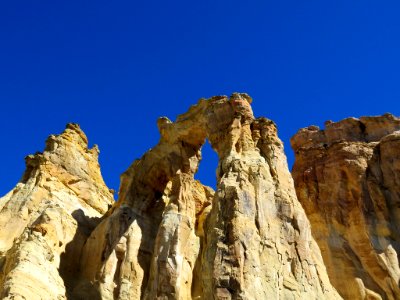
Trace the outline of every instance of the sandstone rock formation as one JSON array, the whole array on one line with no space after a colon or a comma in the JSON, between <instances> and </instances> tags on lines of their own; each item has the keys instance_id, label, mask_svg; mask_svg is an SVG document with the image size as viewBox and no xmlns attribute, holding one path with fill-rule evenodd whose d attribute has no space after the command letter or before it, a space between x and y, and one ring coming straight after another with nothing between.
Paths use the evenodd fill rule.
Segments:
<instances>
[{"instance_id":1,"label":"sandstone rock formation","mask_svg":"<svg viewBox=\"0 0 400 300\"><path fill-rule=\"evenodd\" d=\"M291 142L296 158L292 173L295 183L297 195L305 210L312 225L312 232L321 249L331 282L345 299L400 299L399 281L400 277L399 261L400 247L400 120L389 114L378 117L363 117L359 119L351 118L334 123L329 121L325 124L325 131L315 126L302 129L292 138Z\"/></svg>"},{"instance_id":2,"label":"sandstone rock formation","mask_svg":"<svg viewBox=\"0 0 400 300\"><path fill-rule=\"evenodd\" d=\"M164 117L159 119L158 124L161 135L160 143L134 163L122 176L118 202L91 234L84 248L81 261L82 277L81 284L75 288L75 292L94 290L104 299L334 299L341 298L329 282L319 249L312 237L308 220L296 197L281 141L277 137L275 123L264 118L255 119L250 106L251 98L245 94L234 94L229 98L224 96L201 100L173 122ZM201 147L207 138L218 154L217 189L215 193L194 180L194 176L201 158Z\"/></svg>"},{"instance_id":3,"label":"sandstone rock formation","mask_svg":"<svg viewBox=\"0 0 400 300\"><path fill-rule=\"evenodd\" d=\"M19 184L4 197L0 199L0 299L66 299L68 288L72 283L78 271L80 254L87 236L114 201L112 192L107 188L101 176L98 161L98 147L88 148L87 138L77 124L69 124L61 135L48 137L45 152L26 156L26 170Z\"/></svg>"},{"instance_id":4,"label":"sandstone rock formation","mask_svg":"<svg viewBox=\"0 0 400 300\"><path fill-rule=\"evenodd\" d=\"M49 137L44 153L27 157L27 171L16 188L0 200L0 234L2 262L0 266L0 294L7 299L221 299L341 299L330 283L319 249L311 234L309 221L295 194L294 185L288 169L282 143L277 136L275 123L265 118L254 118L251 106L252 99L246 94L235 94L230 97L219 96L201 100L173 122L164 117L157 120L161 137L159 143L131 165L122 175L118 201L108 209L113 200L101 177L97 160L98 148L88 149L86 137L76 125L70 124L62 135ZM215 192L194 179L201 157L201 148L207 138L218 155L217 188Z\"/></svg>"}]
</instances>

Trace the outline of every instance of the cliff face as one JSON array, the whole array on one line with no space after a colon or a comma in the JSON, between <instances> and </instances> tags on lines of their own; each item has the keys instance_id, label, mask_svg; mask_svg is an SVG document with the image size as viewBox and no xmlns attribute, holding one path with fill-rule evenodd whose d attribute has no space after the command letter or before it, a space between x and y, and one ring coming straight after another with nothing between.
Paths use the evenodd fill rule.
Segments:
<instances>
[{"instance_id":1,"label":"cliff face","mask_svg":"<svg viewBox=\"0 0 400 300\"><path fill-rule=\"evenodd\" d=\"M291 177L288 171L281 141L277 138L275 125L267 119L255 119L250 106L251 98L244 94L235 94L230 97L216 97L201 101L174 122L162 117L158 122L161 138L159 143L131 166L122 176L118 202L91 234L83 250L81 265L83 279L81 285L75 288L76 292L94 290L104 299L282 299L335 299L340 298L329 282L318 247L312 237L308 220L296 197ZM216 194L193 179L201 157L201 147L207 137L218 155L217 188Z\"/></svg>"},{"instance_id":2,"label":"cliff face","mask_svg":"<svg viewBox=\"0 0 400 300\"><path fill-rule=\"evenodd\" d=\"M251 108L251 98L246 94L234 94L230 97L221 96L201 100L173 122L164 117L157 120L161 137L159 143L137 160L122 174L118 201L113 203L112 195L102 180L97 162L98 148L88 149L86 136L76 125L70 124L63 134L49 137L45 152L27 157L27 170L22 180L14 190L1 199L0 224L1 255L0 292L4 299L238 299L341 299L330 283L319 248L312 236L309 221L295 194L293 181L288 169L282 143L277 136L275 123L265 118L255 119ZM207 138L218 155L217 188L215 192L194 179L201 157L201 148Z\"/></svg>"},{"instance_id":3,"label":"cliff face","mask_svg":"<svg viewBox=\"0 0 400 300\"><path fill-rule=\"evenodd\" d=\"M291 140L296 158L292 173L295 183L297 195L307 214L312 226L313 235L319 245L332 283L345 299L400 299L399 279L400 273L398 257L400 249L400 151L400 119L387 114L379 117L350 118L336 123L327 122L325 131L313 126L300 130Z\"/></svg>"},{"instance_id":4,"label":"cliff face","mask_svg":"<svg viewBox=\"0 0 400 300\"><path fill-rule=\"evenodd\" d=\"M0 199L0 299L65 299L69 288L72 284L79 267L79 257L84 243L89 233L97 224L100 218L113 203L113 195L105 185L101 175L97 159L98 155L97 147L88 150L87 138L76 124L68 124L66 129L61 135L48 137L45 152L26 156L26 171L20 183L4 197Z\"/></svg>"}]
</instances>

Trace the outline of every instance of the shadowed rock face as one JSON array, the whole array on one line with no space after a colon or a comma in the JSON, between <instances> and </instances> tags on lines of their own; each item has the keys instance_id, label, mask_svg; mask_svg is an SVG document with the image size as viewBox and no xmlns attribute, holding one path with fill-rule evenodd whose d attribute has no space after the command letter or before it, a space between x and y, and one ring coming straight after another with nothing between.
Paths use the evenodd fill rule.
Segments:
<instances>
[{"instance_id":1,"label":"shadowed rock face","mask_svg":"<svg viewBox=\"0 0 400 300\"><path fill-rule=\"evenodd\" d=\"M292 173L298 198L305 210L312 225L312 232L321 250L331 282L345 299L400 299L399 279L400 273L398 258L400 247L400 150L400 120L389 114L377 117L349 118L336 123L328 121L324 131L315 126L302 129L292 138L291 142L296 158Z\"/></svg>"},{"instance_id":2,"label":"shadowed rock face","mask_svg":"<svg viewBox=\"0 0 400 300\"><path fill-rule=\"evenodd\" d=\"M250 105L251 99L247 94L233 94L230 98L222 96L201 100L173 122L164 117L159 119L158 124L161 136L160 142L140 159L134 162L122 176L118 202L91 234L82 253L81 266L83 279L81 284L75 288L76 293L92 289L98 291L103 299L308 299L336 299L340 298L329 282L319 249L312 237L308 220L296 197L291 177L288 170L282 144L276 134L276 128L273 122L264 118L255 119ZM216 193L193 179L201 157L201 147L207 138L219 156L217 175L218 184Z\"/></svg>"}]
</instances>

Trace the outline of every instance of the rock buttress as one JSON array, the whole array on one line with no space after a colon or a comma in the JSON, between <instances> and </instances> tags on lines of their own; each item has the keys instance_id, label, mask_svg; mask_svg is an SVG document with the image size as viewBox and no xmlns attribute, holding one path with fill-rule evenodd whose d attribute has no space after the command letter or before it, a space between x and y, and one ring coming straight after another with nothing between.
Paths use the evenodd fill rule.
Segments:
<instances>
[{"instance_id":1,"label":"rock buttress","mask_svg":"<svg viewBox=\"0 0 400 300\"><path fill-rule=\"evenodd\" d=\"M275 123L264 118L254 119L250 105L251 100L247 95L235 94L229 99L212 99L207 114L207 130L210 143L219 155L218 184L212 207L205 224L205 244L203 254L203 273L204 299L339 299L339 296L329 282L319 249L312 237L308 220L295 194L293 183L287 165L282 143L277 137Z\"/></svg>"},{"instance_id":2,"label":"rock buttress","mask_svg":"<svg viewBox=\"0 0 400 300\"><path fill-rule=\"evenodd\" d=\"M400 155L398 150L400 146L400 120L389 114L377 117L350 118L334 123L328 120L325 131L313 126L302 129L290 140L295 153L295 163L292 171L298 198L302 204L311 222L313 235L319 245L332 283L345 299L400 299L399 279L400 273L398 258L400 247L399 225L400 217Z\"/></svg>"}]
</instances>

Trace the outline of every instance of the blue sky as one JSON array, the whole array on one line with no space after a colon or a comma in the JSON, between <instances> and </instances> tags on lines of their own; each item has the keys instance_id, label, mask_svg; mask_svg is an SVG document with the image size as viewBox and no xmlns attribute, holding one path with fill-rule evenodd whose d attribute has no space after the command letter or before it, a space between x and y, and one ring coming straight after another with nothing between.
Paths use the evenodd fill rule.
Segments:
<instances>
[{"instance_id":1,"label":"blue sky","mask_svg":"<svg viewBox=\"0 0 400 300\"><path fill-rule=\"evenodd\" d=\"M67 122L79 122L92 143L98 144L101 150L100 161L104 178L111 188L118 189L120 175L133 161L157 143L159 137L156 125L157 118L164 115L174 119L200 98L239 91L248 93L254 98L253 107L256 116L265 116L277 122L280 137L284 141L290 165L294 162L288 139L300 128L313 124L322 126L325 120L339 120L349 116L376 115L390 112L400 116L400 1L128 1L98 1L4 1L0 6L0 125L1 134L0 161L0 195L4 194L18 182L24 170L24 156L43 149L45 139L49 134L61 132ZM216 156L207 148L198 178L210 186L215 183Z\"/></svg>"}]
</instances>

